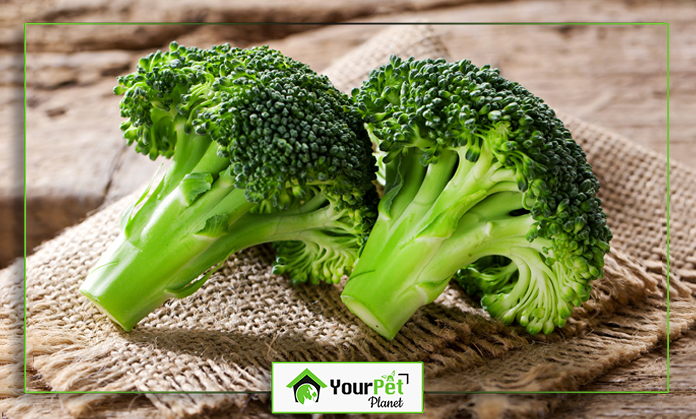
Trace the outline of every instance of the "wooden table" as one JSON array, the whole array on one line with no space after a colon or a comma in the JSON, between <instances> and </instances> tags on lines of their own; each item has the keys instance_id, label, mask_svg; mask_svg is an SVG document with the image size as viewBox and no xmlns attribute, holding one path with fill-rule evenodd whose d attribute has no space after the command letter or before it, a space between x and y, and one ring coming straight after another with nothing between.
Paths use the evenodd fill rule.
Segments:
<instances>
[{"instance_id":1,"label":"wooden table","mask_svg":"<svg viewBox=\"0 0 696 419\"><path fill-rule=\"evenodd\" d=\"M370 26L338 25L228 27L210 26L161 26L97 29L93 27L30 27L28 31L27 216L29 250L62 229L79 221L93 210L124 195L148 180L157 165L125 148L118 127L118 98L111 94L115 76L132 71L135 60L149 50L163 48L174 36L181 44L202 46L225 42L239 46L266 43L320 71L334 60L384 27L375 23L406 21L459 22L666 21L670 23L670 158L696 168L696 34L690 27L696 19L696 8L691 1L661 1L621 2L560 0L458 2L442 0L392 1L361 1L346 3L305 1L293 8L278 0L259 7L236 1L223 6L212 0L183 1L181 8L171 11L164 0L152 2L147 8L130 1L118 3L123 10L115 10L115 3L97 7L49 0L41 2L9 2L0 33L0 80L1 92L0 157L0 179L0 219L9 220L21 213L21 155L22 79L21 36L15 20L52 21L126 20L207 21L251 20L255 21L370 22ZM554 107L629 138L666 155L667 151L667 26L552 26L436 25L435 29L455 59L468 58L478 65L489 63L501 69L503 76L518 81ZM584 395L560 396L551 402L555 417L647 417L669 413L670 417L689 417L696 384L696 334L691 332L671 346L671 394L658 396L626 395ZM663 348L616 370L587 388L593 390L651 389L663 383L666 366ZM0 228L0 265L21 254L21 223L1 223ZM135 47L131 42L134 30L141 41Z\"/></svg>"}]
</instances>

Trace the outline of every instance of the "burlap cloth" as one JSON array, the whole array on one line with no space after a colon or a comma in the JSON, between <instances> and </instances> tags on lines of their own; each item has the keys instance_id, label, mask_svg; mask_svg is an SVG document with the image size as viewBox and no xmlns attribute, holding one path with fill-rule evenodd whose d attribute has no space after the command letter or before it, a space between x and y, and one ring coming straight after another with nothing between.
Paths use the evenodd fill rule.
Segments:
<instances>
[{"instance_id":1,"label":"burlap cloth","mask_svg":"<svg viewBox=\"0 0 696 419\"><path fill-rule=\"evenodd\" d=\"M57 391L269 391L271 364L275 361L421 361L425 363L426 391L518 390L523 391L576 390L619 364L629 363L666 339L667 162L664 157L567 115L560 115L584 150L602 185L600 193L615 238L606 260L605 277L597 281L590 300L575 312L564 328L548 336L528 336L522 328L505 326L492 320L454 285L433 303L419 310L391 343L364 326L340 302L341 286L291 286L286 278L271 275L272 250L266 246L249 249L232 256L201 290L184 300L171 300L151 314L130 333L123 333L78 292L78 287L103 250L118 233L118 218L133 198L129 197L103 209L44 245L27 260L27 347L31 381ZM670 335L675 339L696 321L694 298L696 234L696 173L674 162L670 165ZM419 58L448 56L446 50L427 26L405 26L388 29L335 63L325 72L339 88L347 91L359 84L371 69L385 62L390 54ZM7 396L21 388L21 324L21 264L0 272L2 291L0 376ZM238 408L248 401L248 394L149 394L145 397L155 406L147 415L176 417ZM76 416L89 416L93 409L116 396L93 394L64 396L61 401L64 411ZM513 396L498 396L506 401L496 412L516 417L539 412L540 407L521 402ZM426 413L437 416L446 414L445 409L464 409L484 417L485 407L473 396L467 405L437 406L427 398ZM9 410L11 416L32 415L32 407L20 398Z\"/></svg>"}]
</instances>

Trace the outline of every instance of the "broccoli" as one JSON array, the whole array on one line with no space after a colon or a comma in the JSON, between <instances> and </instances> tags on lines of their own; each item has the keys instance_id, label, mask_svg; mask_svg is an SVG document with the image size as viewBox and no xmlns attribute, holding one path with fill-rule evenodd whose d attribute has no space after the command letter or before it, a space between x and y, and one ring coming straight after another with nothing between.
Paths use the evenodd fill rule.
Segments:
<instances>
[{"instance_id":1,"label":"broccoli","mask_svg":"<svg viewBox=\"0 0 696 419\"><path fill-rule=\"evenodd\" d=\"M370 140L348 96L335 89L325 76L316 75L309 67L265 46L243 49L222 45L208 49L188 48L172 43L168 52L157 52L139 60L136 72L120 78L114 92L123 97L120 103L123 135L129 145L154 160L160 155L173 161L156 187L151 187L122 215L120 235L102 256L79 290L126 331L170 297L184 298L197 290L214 270L200 276L238 250L264 243L276 243L277 255L274 273L287 273L293 283L335 283L349 273L377 214L378 197L373 182L376 170Z\"/></svg>"},{"instance_id":2,"label":"broccoli","mask_svg":"<svg viewBox=\"0 0 696 419\"><path fill-rule=\"evenodd\" d=\"M384 155L386 187L378 208L378 218L341 297L350 310L381 335L391 340L418 308L437 299L454 275L467 291L481 295L481 304L492 316L508 324L516 320L531 334L551 332L556 326L562 327L574 308L589 297L591 281L602 275L603 257L608 250L611 237L597 192L600 187L583 151L551 109L544 102L517 83L502 78L497 69L475 67L469 60L452 63L442 60L402 60L393 56L388 64L373 71L360 89L354 89L352 95L370 136Z\"/></svg>"}]
</instances>

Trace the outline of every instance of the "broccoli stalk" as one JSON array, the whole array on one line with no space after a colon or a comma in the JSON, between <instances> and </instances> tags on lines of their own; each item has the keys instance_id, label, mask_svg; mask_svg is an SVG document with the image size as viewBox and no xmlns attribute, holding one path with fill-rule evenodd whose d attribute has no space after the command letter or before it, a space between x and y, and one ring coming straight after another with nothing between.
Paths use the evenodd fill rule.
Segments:
<instances>
[{"instance_id":1,"label":"broccoli stalk","mask_svg":"<svg viewBox=\"0 0 696 419\"><path fill-rule=\"evenodd\" d=\"M137 72L121 78L114 92L122 95L121 114L128 119L120 126L129 145L153 159L161 155L173 160L162 180L154 189L149 188L124 214L121 221L122 233L102 256L79 290L126 331L167 299L187 297L201 287L211 274L201 275L233 253L260 243L275 243L278 253L274 273L287 273L294 283L335 283L349 273L376 215L375 166L370 139L352 109L349 98L335 89L325 77L265 46L243 50L223 45L204 50L182 47L173 42L168 53L158 52L140 60Z\"/></svg>"},{"instance_id":2,"label":"broccoli stalk","mask_svg":"<svg viewBox=\"0 0 696 419\"><path fill-rule=\"evenodd\" d=\"M487 66L479 69L467 61L448 63L443 60L405 61L392 57L390 63L372 72L368 80L352 93L370 135L385 155L385 192L378 208L379 216L341 297L350 310L383 336L391 340L418 308L437 299L453 276L470 292L482 295L482 305L493 316L508 324L516 320L532 334L562 326L574 307L589 298L590 281L602 275L603 260L611 236L596 193L600 186L581 149L549 107L518 84L506 80Z\"/></svg>"}]
</instances>

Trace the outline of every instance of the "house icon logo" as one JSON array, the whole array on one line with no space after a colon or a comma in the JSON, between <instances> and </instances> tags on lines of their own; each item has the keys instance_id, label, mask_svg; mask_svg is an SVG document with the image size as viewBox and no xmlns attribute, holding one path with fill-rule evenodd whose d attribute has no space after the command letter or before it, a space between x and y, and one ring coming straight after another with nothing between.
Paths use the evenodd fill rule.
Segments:
<instances>
[{"instance_id":1,"label":"house icon logo","mask_svg":"<svg viewBox=\"0 0 696 419\"><path fill-rule=\"evenodd\" d=\"M303 405L318 401L321 388L328 387L321 380L308 369L305 369L292 381L287 385L287 388L292 388L294 393L295 401Z\"/></svg>"}]
</instances>

